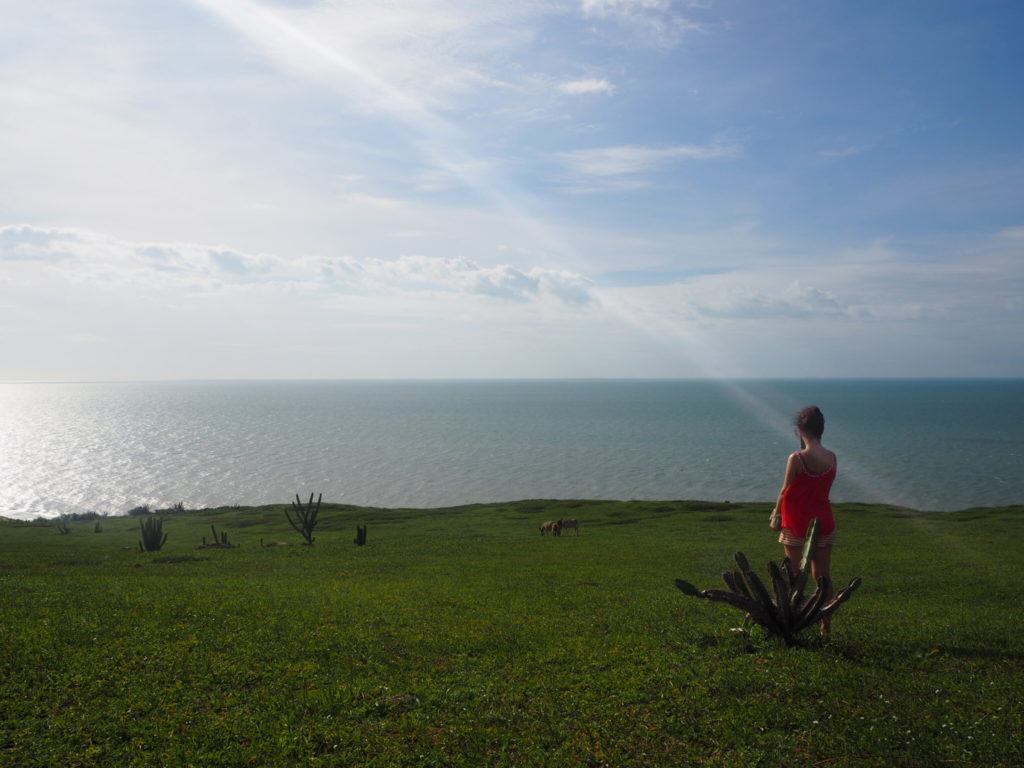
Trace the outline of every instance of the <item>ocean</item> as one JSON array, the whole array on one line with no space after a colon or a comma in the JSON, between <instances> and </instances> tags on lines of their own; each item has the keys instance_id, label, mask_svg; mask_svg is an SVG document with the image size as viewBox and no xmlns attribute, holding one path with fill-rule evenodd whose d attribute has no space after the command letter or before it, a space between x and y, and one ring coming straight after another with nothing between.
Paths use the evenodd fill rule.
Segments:
<instances>
[{"instance_id":1,"label":"ocean","mask_svg":"<svg viewBox=\"0 0 1024 768\"><path fill-rule=\"evenodd\" d=\"M0 383L0 515L24 519L90 511L120 515L141 504L161 509L182 501L188 508L286 503L297 495L321 494L329 501L371 506L427 508L537 498L771 501L778 494L787 454L799 447L789 421L799 407L816 403L826 415L825 444L840 456L833 501L881 502L929 511L1024 503L1024 380L811 380L807 381L613 380L509 381L290 381L123 383Z\"/></svg>"}]
</instances>

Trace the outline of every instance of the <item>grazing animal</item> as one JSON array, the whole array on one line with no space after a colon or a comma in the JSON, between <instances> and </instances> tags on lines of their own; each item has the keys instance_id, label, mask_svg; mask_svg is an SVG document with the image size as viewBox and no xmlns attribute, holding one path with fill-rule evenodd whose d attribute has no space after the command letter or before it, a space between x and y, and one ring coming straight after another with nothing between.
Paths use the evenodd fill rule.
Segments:
<instances>
[{"instance_id":1,"label":"grazing animal","mask_svg":"<svg viewBox=\"0 0 1024 768\"><path fill-rule=\"evenodd\" d=\"M553 521L546 521L540 527L540 534L543 536L549 533L553 536L558 536L558 523Z\"/></svg>"},{"instance_id":2,"label":"grazing animal","mask_svg":"<svg viewBox=\"0 0 1024 768\"><path fill-rule=\"evenodd\" d=\"M556 523L560 532L565 529L572 529L575 531L575 535L579 536L579 521L576 519L561 519Z\"/></svg>"}]
</instances>

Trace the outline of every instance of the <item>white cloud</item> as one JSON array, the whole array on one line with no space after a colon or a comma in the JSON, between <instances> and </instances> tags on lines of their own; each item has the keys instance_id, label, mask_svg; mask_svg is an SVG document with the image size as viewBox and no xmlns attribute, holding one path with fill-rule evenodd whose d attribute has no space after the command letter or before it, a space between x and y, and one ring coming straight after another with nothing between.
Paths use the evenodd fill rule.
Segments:
<instances>
[{"instance_id":1,"label":"white cloud","mask_svg":"<svg viewBox=\"0 0 1024 768\"><path fill-rule=\"evenodd\" d=\"M818 154L822 157L830 159L840 159L855 156L871 150L872 146L862 145L850 145L819 150Z\"/></svg>"},{"instance_id":2,"label":"white cloud","mask_svg":"<svg viewBox=\"0 0 1024 768\"><path fill-rule=\"evenodd\" d=\"M0 260L23 260L58 261L70 255L63 245L77 242L77 236L71 233L54 230L41 230L26 226L8 226L0 228Z\"/></svg>"},{"instance_id":3,"label":"white cloud","mask_svg":"<svg viewBox=\"0 0 1024 768\"><path fill-rule=\"evenodd\" d=\"M337 200L342 203L351 205L357 208L366 208L387 211L394 211L408 206L408 202L398 198L375 195L357 192L350 192L338 195Z\"/></svg>"},{"instance_id":4,"label":"white cloud","mask_svg":"<svg viewBox=\"0 0 1024 768\"><path fill-rule=\"evenodd\" d=\"M887 330L896 338L914 327L914 334L927 327L928 334L942 335L941 328L971 328L983 335L991 328L1024 324L1020 299L1024 291L1024 237L1012 230L1005 230L960 246L970 248L970 260L950 259L947 252L936 249L928 258L900 250L891 244L884 248L874 243L860 249L844 248L833 254L796 255L789 259L763 258L726 270L681 276L669 284L611 287L600 292L620 296L622 302L650 307L671 307L675 317L707 327L749 327L760 325L786 335L794 324L808 333L817 323L849 329L851 345L868 326Z\"/></svg>"},{"instance_id":5,"label":"white cloud","mask_svg":"<svg viewBox=\"0 0 1024 768\"><path fill-rule=\"evenodd\" d=\"M644 173L661 171L680 161L690 161L737 158L743 149L735 144L712 143L704 145L677 145L665 147L654 147L638 145L628 145L576 150L559 153L556 158L570 173L570 177L566 180L569 186L586 187L587 182L600 181L598 188L623 190L642 186L644 182L630 178Z\"/></svg>"},{"instance_id":6,"label":"white cloud","mask_svg":"<svg viewBox=\"0 0 1024 768\"><path fill-rule=\"evenodd\" d=\"M322 260L322 270L329 285L348 292L383 294L418 292L487 296L506 300L525 301L547 295L571 302L589 301L588 280L579 275L563 271L537 268L525 270L506 264L486 268L471 260L462 258L437 258L409 255L394 260L342 258Z\"/></svg>"},{"instance_id":7,"label":"white cloud","mask_svg":"<svg viewBox=\"0 0 1024 768\"><path fill-rule=\"evenodd\" d=\"M671 283L598 288L581 272L501 263L486 265L465 257L294 257L246 252L222 245L133 242L82 230L0 227L0 338L6 339L0 378L66 378L272 376L285 363L308 376L455 376L892 375L912 363L922 375L952 375L957 356L979 348L1012 372L1021 355L1011 352L1024 329L1022 313L1024 233L1012 227L979 241L957 244L971 253L971 259L908 259L893 244L842 250L841 256L797 254L791 260L744 258L729 247L716 252L733 266L718 273L680 271ZM764 246L750 233L740 233L741 251ZM704 238L690 245L712 253L715 243ZM920 339L944 339L923 348Z\"/></svg>"},{"instance_id":8,"label":"white cloud","mask_svg":"<svg viewBox=\"0 0 1024 768\"><path fill-rule=\"evenodd\" d=\"M696 314L703 318L739 319L756 321L786 318L835 317L851 317L851 308L837 298L832 292L795 281L776 292L769 292L759 288L745 288L715 295L706 295L694 298L692 306Z\"/></svg>"},{"instance_id":9,"label":"white cloud","mask_svg":"<svg viewBox=\"0 0 1024 768\"><path fill-rule=\"evenodd\" d=\"M772 376L792 377L1016 375L1024 361L1017 339L1024 333L1024 268L1024 245L1009 231L973 241L971 261L948 259L938 250L930 260L911 260L890 245L889 258L879 258L878 246L868 245L862 260L853 249L845 249L841 260L824 253L723 272L682 277L671 284L603 287L595 291L599 304L641 334L661 342L667 353L682 346L701 367L701 375L721 377Z\"/></svg>"},{"instance_id":10,"label":"white cloud","mask_svg":"<svg viewBox=\"0 0 1024 768\"><path fill-rule=\"evenodd\" d=\"M571 95L600 94L614 94L615 88L607 79L582 79L559 84L558 89L560 92Z\"/></svg>"},{"instance_id":11,"label":"white cloud","mask_svg":"<svg viewBox=\"0 0 1024 768\"><path fill-rule=\"evenodd\" d=\"M672 8L671 0L582 0L582 11L588 15L607 16L616 14L627 15L651 12L667 12Z\"/></svg>"},{"instance_id":12,"label":"white cloud","mask_svg":"<svg viewBox=\"0 0 1024 768\"><path fill-rule=\"evenodd\" d=\"M676 10L672 0L581 0L581 10L585 17L618 24L629 33L631 42L662 47L671 47L677 45L685 34L694 31L702 31L705 26Z\"/></svg>"},{"instance_id":13,"label":"white cloud","mask_svg":"<svg viewBox=\"0 0 1024 768\"><path fill-rule=\"evenodd\" d=\"M286 258L274 254L248 253L220 245L132 242L84 230L0 227L0 335L5 353L0 357L0 380L33 379L359 377L463 377L572 375L570 358L587 367L581 351L598 343L591 336L605 321L593 301L590 280L567 270L499 264L483 265L469 258L408 255L394 259L310 256ZM59 250L59 258L49 258L50 249Z\"/></svg>"},{"instance_id":14,"label":"white cloud","mask_svg":"<svg viewBox=\"0 0 1024 768\"><path fill-rule=\"evenodd\" d=\"M471 295L516 301L528 301L548 297L571 303L589 302L589 281L581 275L562 270L536 267L525 269L506 264L483 266L468 258L407 255L395 259L311 256L287 259L271 254L246 254L226 247L181 243L133 243L86 231L8 227L0 228L0 260L36 261L47 265L47 273L80 285L118 286L197 294L259 284L312 293L327 291L379 296L421 293L444 295ZM36 271L34 277L41 281L45 277ZM26 269L24 277L34 276Z\"/></svg>"}]
</instances>

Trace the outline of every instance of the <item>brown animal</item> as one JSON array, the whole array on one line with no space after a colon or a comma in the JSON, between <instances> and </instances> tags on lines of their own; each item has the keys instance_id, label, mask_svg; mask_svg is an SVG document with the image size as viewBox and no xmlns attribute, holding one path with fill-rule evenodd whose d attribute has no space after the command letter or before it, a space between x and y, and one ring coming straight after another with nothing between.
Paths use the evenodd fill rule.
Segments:
<instances>
[{"instance_id":1,"label":"brown animal","mask_svg":"<svg viewBox=\"0 0 1024 768\"><path fill-rule=\"evenodd\" d=\"M553 521L546 521L540 527L540 534L543 536L549 533L553 536L558 536L558 523Z\"/></svg>"},{"instance_id":2,"label":"brown animal","mask_svg":"<svg viewBox=\"0 0 1024 768\"><path fill-rule=\"evenodd\" d=\"M575 535L579 536L579 521L576 519L560 519L557 523L559 531L559 535L561 535L561 531L567 529L572 529L575 531Z\"/></svg>"}]
</instances>

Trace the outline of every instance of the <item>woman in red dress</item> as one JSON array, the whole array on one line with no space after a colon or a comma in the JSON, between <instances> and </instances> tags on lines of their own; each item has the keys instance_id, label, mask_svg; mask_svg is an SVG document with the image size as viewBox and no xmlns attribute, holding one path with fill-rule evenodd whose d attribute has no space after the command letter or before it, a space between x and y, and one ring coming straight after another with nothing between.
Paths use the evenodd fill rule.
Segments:
<instances>
[{"instance_id":1,"label":"woman in red dress","mask_svg":"<svg viewBox=\"0 0 1024 768\"><path fill-rule=\"evenodd\" d=\"M808 406L795 415L794 423L803 447L788 457L784 483L776 505L777 512L781 514L781 529L779 541L783 545L793 571L798 567L809 526L814 519L818 519L819 535L812 563L812 574L815 580L826 577L831 582L830 569L832 548L835 542L836 528L829 496L830 489L836 476L837 459L835 454L822 446L821 440L824 429L824 418L818 406ZM828 632L829 626L826 620L821 627L822 632Z\"/></svg>"}]
</instances>

